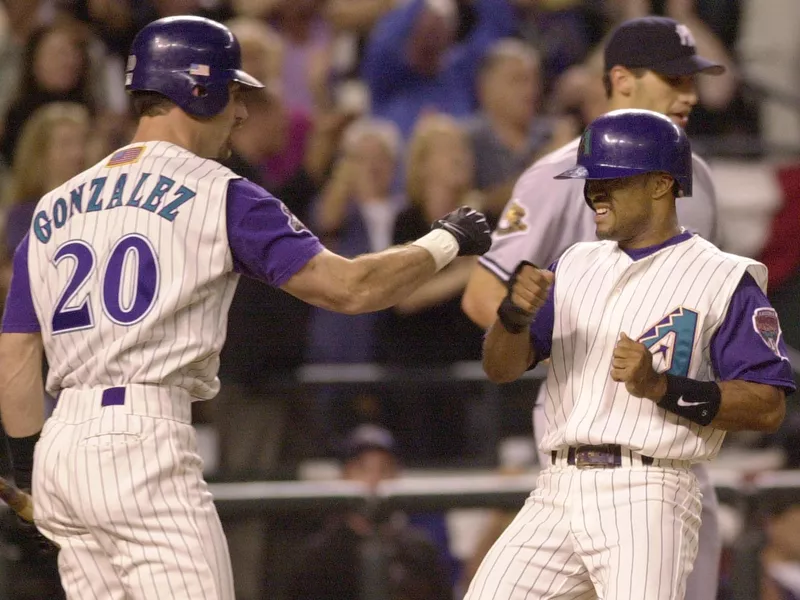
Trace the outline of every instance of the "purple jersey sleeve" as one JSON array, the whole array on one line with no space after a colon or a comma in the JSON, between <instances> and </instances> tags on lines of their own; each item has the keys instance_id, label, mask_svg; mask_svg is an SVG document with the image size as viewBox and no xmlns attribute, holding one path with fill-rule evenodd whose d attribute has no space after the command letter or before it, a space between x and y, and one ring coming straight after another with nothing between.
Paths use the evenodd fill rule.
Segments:
<instances>
[{"instance_id":1,"label":"purple jersey sleeve","mask_svg":"<svg viewBox=\"0 0 800 600\"><path fill-rule=\"evenodd\" d=\"M227 198L227 224L229 244L233 255L234 271L263 281L277 288L285 283L323 249L322 244L284 204L261 187L244 178L230 181Z\"/></svg>"},{"instance_id":2,"label":"purple jersey sleeve","mask_svg":"<svg viewBox=\"0 0 800 600\"><path fill-rule=\"evenodd\" d=\"M2 324L2 331L8 333L31 333L40 332L41 328L33 304L28 267L28 248L29 238L26 234L17 248L13 260L13 271L11 282L6 301Z\"/></svg>"},{"instance_id":3,"label":"purple jersey sleeve","mask_svg":"<svg viewBox=\"0 0 800 600\"><path fill-rule=\"evenodd\" d=\"M533 346L536 351L537 362L544 360L550 357L552 345L552 338L554 323L554 298L555 282L550 288L547 299L537 313L530 327L530 333ZM555 273L557 261L549 266L548 270Z\"/></svg>"},{"instance_id":4,"label":"purple jersey sleeve","mask_svg":"<svg viewBox=\"0 0 800 600\"><path fill-rule=\"evenodd\" d=\"M721 380L741 380L779 387L790 393L796 389L792 369L786 355L786 347L782 339L780 325L776 311L771 306L767 298L751 276L746 273L734 292L724 321L712 338L710 351L713 366L717 377Z\"/></svg>"}]
</instances>

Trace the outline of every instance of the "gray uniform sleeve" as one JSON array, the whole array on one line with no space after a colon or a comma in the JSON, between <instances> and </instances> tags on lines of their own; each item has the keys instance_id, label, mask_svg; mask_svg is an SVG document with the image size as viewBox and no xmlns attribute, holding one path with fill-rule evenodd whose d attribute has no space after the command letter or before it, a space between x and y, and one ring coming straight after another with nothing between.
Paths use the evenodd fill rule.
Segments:
<instances>
[{"instance_id":1,"label":"gray uniform sleeve","mask_svg":"<svg viewBox=\"0 0 800 600\"><path fill-rule=\"evenodd\" d=\"M697 155L693 155L693 196L677 199L676 205L677 209L679 224L690 231L719 246L721 242L718 238L716 192L709 166L701 159Z\"/></svg>"},{"instance_id":2,"label":"gray uniform sleeve","mask_svg":"<svg viewBox=\"0 0 800 600\"><path fill-rule=\"evenodd\" d=\"M578 241L594 240L593 212L586 206L583 196L583 182L576 180L554 180L554 176L574 165L577 149L577 140L542 159L526 170L515 185L512 195L492 236L492 248L480 258L480 264L494 274L502 281L507 281L519 262L527 260L542 268L555 262L564 250Z\"/></svg>"}]
</instances>

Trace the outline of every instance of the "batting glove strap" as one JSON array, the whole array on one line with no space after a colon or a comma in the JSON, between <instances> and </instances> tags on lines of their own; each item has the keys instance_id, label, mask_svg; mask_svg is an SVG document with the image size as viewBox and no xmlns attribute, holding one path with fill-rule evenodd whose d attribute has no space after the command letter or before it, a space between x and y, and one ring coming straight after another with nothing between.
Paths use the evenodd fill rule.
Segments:
<instances>
[{"instance_id":1,"label":"batting glove strap","mask_svg":"<svg viewBox=\"0 0 800 600\"><path fill-rule=\"evenodd\" d=\"M33 461L35 446L41 434L37 433L30 436L18 438L7 436L7 442L10 455L12 459L14 476L17 487L24 489L31 489L32 477Z\"/></svg>"},{"instance_id":2,"label":"batting glove strap","mask_svg":"<svg viewBox=\"0 0 800 600\"><path fill-rule=\"evenodd\" d=\"M517 266L509 279L507 283L507 293L500 305L497 312L498 318L503 327L510 333L514 334L518 334L529 328L534 318L534 313L529 313L523 310L514 304L511 299L513 288L518 274L524 266L528 265L538 268L536 265L528 261L521 261Z\"/></svg>"},{"instance_id":3,"label":"batting glove strap","mask_svg":"<svg viewBox=\"0 0 800 600\"><path fill-rule=\"evenodd\" d=\"M711 423L719 411L722 399L722 391L715 381L702 381L680 376L666 374L667 386L667 392L657 405L666 410L701 425L706 426Z\"/></svg>"}]
</instances>

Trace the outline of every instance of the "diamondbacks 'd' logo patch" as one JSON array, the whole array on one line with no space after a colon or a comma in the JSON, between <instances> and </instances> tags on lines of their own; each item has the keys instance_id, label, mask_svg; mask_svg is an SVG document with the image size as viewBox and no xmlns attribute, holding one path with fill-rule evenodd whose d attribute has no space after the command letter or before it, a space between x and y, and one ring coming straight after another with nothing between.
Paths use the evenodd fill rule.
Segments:
<instances>
[{"instance_id":1,"label":"diamondbacks 'd' logo patch","mask_svg":"<svg viewBox=\"0 0 800 600\"><path fill-rule=\"evenodd\" d=\"M638 341L646 346L653 355L653 369L659 373L669 373L673 375L688 376L698 319L698 313L685 307L679 306L664 317L639 337Z\"/></svg>"},{"instance_id":2,"label":"diamondbacks 'd' logo patch","mask_svg":"<svg viewBox=\"0 0 800 600\"><path fill-rule=\"evenodd\" d=\"M528 225L523 221L527 213L523 206L513 199L499 221L495 231L499 234L507 234L527 231Z\"/></svg>"},{"instance_id":3,"label":"diamondbacks 'd' logo patch","mask_svg":"<svg viewBox=\"0 0 800 600\"><path fill-rule=\"evenodd\" d=\"M304 224L293 214L285 204L281 203L281 209L283 213L287 216L288 224L292 229L294 231L298 233L308 230Z\"/></svg>"},{"instance_id":4,"label":"diamondbacks 'd' logo patch","mask_svg":"<svg viewBox=\"0 0 800 600\"><path fill-rule=\"evenodd\" d=\"M754 311L752 319L754 328L769 349L779 357L784 358L780 353L779 342L781 334L782 333L777 312L772 308L765 307L759 308Z\"/></svg>"}]
</instances>

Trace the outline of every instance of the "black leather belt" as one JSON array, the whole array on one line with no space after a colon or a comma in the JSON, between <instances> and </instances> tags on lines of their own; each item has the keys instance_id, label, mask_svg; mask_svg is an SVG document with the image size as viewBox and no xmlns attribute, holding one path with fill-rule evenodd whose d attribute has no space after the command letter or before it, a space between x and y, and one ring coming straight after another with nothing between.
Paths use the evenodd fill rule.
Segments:
<instances>
[{"instance_id":1,"label":"black leather belt","mask_svg":"<svg viewBox=\"0 0 800 600\"><path fill-rule=\"evenodd\" d=\"M576 447L569 447L567 454L567 464L581 468L614 468L622 466L622 456L623 450L620 445L606 444L602 445L584 445ZM655 460L651 457L640 455L642 465L647 466L652 465ZM556 463L558 456L558 451L551 451L551 459L552 465ZM627 449L623 452L631 453Z\"/></svg>"}]
</instances>

